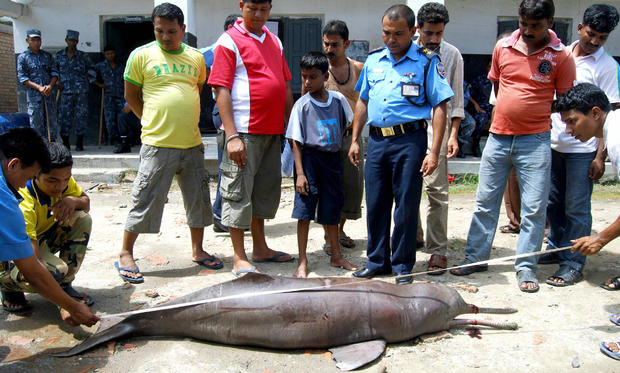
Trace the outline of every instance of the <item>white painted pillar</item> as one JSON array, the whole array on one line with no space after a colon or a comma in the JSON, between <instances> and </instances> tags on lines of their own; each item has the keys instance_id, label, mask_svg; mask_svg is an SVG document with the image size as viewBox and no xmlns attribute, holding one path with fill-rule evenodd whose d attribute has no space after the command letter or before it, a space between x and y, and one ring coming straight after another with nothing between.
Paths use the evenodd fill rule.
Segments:
<instances>
[{"instance_id":1,"label":"white painted pillar","mask_svg":"<svg viewBox=\"0 0 620 373\"><path fill-rule=\"evenodd\" d=\"M196 35L195 8L195 0L154 0L154 7L162 3L167 2L177 5L183 11L186 27L186 32Z\"/></svg>"},{"instance_id":2,"label":"white painted pillar","mask_svg":"<svg viewBox=\"0 0 620 373\"><path fill-rule=\"evenodd\" d=\"M417 18L418 11L421 7L423 5L428 2L430 2L427 0L407 0L406 3L409 7L413 10ZM432 0L435 2L445 5L445 0Z\"/></svg>"}]
</instances>

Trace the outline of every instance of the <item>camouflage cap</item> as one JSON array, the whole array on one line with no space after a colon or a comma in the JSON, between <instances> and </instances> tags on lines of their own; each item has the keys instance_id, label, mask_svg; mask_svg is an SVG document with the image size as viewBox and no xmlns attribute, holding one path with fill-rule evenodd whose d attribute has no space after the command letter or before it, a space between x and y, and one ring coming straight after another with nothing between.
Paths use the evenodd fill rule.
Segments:
<instances>
[{"instance_id":1,"label":"camouflage cap","mask_svg":"<svg viewBox=\"0 0 620 373\"><path fill-rule=\"evenodd\" d=\"M37 29L30 29L26 31L27 37L41 37L41 31Z\"/></svg>"},{"instance_id":2,"label":"camouflage cap","mask_svg":"<svg viewBox=\"0 0 620 373\"><path fill-rule=\"evenodd\" d=\"M74 30L67 30L66 39L77 40L79 40L79 32Z\"/></svg>"}]
</instances>

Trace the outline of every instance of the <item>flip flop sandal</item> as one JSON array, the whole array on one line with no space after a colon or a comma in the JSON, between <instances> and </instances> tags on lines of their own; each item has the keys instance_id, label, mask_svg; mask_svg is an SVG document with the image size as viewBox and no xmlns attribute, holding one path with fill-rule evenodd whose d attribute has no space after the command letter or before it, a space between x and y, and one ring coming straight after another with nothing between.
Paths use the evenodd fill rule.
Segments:
<instances>
[{"instance_id":1,"label":"flip flop sandal","mask_svg":"<svg viewBox=\"0 0 620 373\"><path fill-rule=\"evenodd\" d=\"M327 243L326 243L322 245L322 248L326 255L331 256L331 245Z\"/></svg>"},{"instance_id":2,"label":"flip flop sandal","mask_svg":"<svg viewBox=\"0 0 620 373\"><path fill-rule=\"evenodd\" d=\"M601 342L600 347L601 352L614 359L619 360L620 360L620 352L614 352L609 349L606 345L606 342ZM620 347L620 342L612 342L610 343L615 343L616 345Z\"/></svg>"},{"instance_id":3,"label":"flip flop sandal","mask_svg":"<svg viewBox=\"0 0 620 373\"><path fill-rule=\"evenodd\" d=\"M205 267L209 269L216 270L221 269L223 266L223 262L218 258L212 255L205 258L201 260L195 261L194 259L193 262ZM207 264L207 262L217 262L217 264Z\"/></svg>"},{"instance_id":4,"label":"flip flop sandal","mask_svg":"<svg viewBox=\"0 0 620 373\"><path fill-rule=\"evenodd\" d=\"M558 287L564 287L568 286L573 285L578 282L583 278L583 274L580 272L567 265L562 265L559 269L546 280L547 284ZM563 280L563 283L556 282L551 279L558 278Z\"/></svg>"},{"instance_id":5,"label":"flip flop sandal","mask_svg":"<svg viewBox=\"0 0 620 373\"><path fill-rule=\"evenodd\" d=\"M620 290L620 276L616 276L599 285L603 288L607 290L612 291ZM610 287L609 285L613 285L615 287Z\"/></svg>"},{"instance_id":6,"label":"flip flop sandal","mask_svg":"<svg viewBox=\"0 0 620 373\"><path fill-rule=\"evenodd\" d=\"M514 228L509 225L504 225L503 227L502 225L499 229L501 233L510 234L518 234L519 232L519 230Z\"/></svg>"},{"instance_id":7,"label":"flip flop sandal","mask_svg":"<svg viewBox=\"0 0 620 373\"><path fill-rule=\"evenodd\" d=\"M61 287L69 296L81 302L90 307L94 304L94 300L89 296L87 294L78 292L75 288L73 288L71 284L62 284Z\"/></svg>"},{"instance_id":8,"label":"flip flop sandal","mask_svg":"<svg viewBox=\"0 0 620 373\"><path fill-rule=\"evenodd\" d=\"M20 314L30 311L33 308L31 302L27 301L23 292L1 291L2 299L2 308L9 313ZM11 307L6 304L7 303L14 305L14 307Z\"/></svg>"},{"instance_id":9,"label":"flip flop sandal","mask_svg":"<svg viewBox=\"0 0 620 373\"><path fill-rule=\"evenodd\" d=\"M616 313L615 314L611 314L609 318L611 322L619 326L620 326L620 314Z\"/></svg>"},{"instance_id":10,"label":"flip flop sandal","mask_svg":"<svg viewBox=\"0 0 620 373\"><path fill-rule=\"evenodd\" d=\"M483 272L488 270L488 264L483 264L485 265L476 265L462 268L454 269L450 270L450 273L457 276L467 276L472 274L476 272ZM474 263L466 259L456 264L458 265L455 266L460 266L472 263Z\"/></svg>"},{"instance_id":11,"label":"flip flop sandal","mask_svg":"<svg viewBox=\"0 0 620 373\"><path fill-rule=\"evenodd\" d=\"M432 254L428 262L427 271L431 271L430 267L442 268L442 270L436 270L432 272L426 273L429 275L441 275L445 273L446 272L447 264L447 257L444 255L436 254Z\"/></svg>"},{"instance_id":12,"label":"flip flop sandal","mask_svg":"<svg viewBox=\"0 0 620 373\"><path fill-rule=\"evenodd\" d=\"M281 251L277 251L273 256L268 258L256 260L257 259L252 259L254 262L259 263L273 262L274 263L281 263L290 262L294 260L294 257L291 256L289 259L281 260L278 259L282 257L287 255L289 255Z\"/></svg>"},{"instance_id":13,"label":"flip flop sandal","mask_svg":"<svg viewBox=\"0 0 620 373\"><path fill-rule=\"evenodd\" d=\"M539 291L538 281L535 275L532 271L528 270L519 270L516 274L519 289L523 292L529 293L533 293ZM530 282L535 283L536 287L532 289L528 288L523 288L522 285L526 282Z\"/></svg>"},{"instance_id":14,"label":"flip flop sandal","mask_svg":"<svg viewBox=\"0 0 620 373\"><path fill-rule=\"evenodd\" d=\"M121 270L124 271L135 273L140 273L139 267L136 264L136 270L134 270L124 267L120 267L118 262L115 262L114 264L118 272L120 277L125 281L134 284L143 283L144 281L144 277L142 277L134 278L120 273Z\"/></svg>"},{"instance_id":15,"label":"flip flop sandal","mask_svg":"<svg viewBox=\"0 0 620 373\"><path fill-rule=\"evenodd\" d=\"M233 275L237 278L242 277L246 274L248 273L252 273L256 272L257 268L254 266L253 265L251 269L244 269L236 271L233 268L231 271Z\"/></svg>"},{"instance_id":16,"label":"flip flop sandal","mask_svg":"<svg viewBox=\"0 0 620 373\"><path fill-rule=\"evenodd\" d=\"M356 245L354 240L350 237L346 235L344 235L339 237L339 244L346 248L355 248Z\"/></svg>"}]
</instances>

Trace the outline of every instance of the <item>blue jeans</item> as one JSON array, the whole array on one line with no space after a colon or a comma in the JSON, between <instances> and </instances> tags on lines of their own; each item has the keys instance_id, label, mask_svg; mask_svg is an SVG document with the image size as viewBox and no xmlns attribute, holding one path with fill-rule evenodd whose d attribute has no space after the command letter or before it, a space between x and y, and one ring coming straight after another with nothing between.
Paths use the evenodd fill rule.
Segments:
<instances>
[{"instance_id":1,"label":"blue jeans","mask_svg":"<svg viewBox=\"0 0 620 373\"><path fill-rule=\"evenodd\" d=\"M479 181L476 197L475 208L470 227L465 251L466 259L471 262L488 260L497 226L502 198L510 170L515 168L521 192L521 223L516 252L520 254L540 251L544 234L546 211L549 194L549 184L551 163L550 132L528 135L502 135L490 134L482 155L479 173ZM515 260L515 270L530 270L535 272L537 264L536 256Z\"/></svg>"},{"instance_id":2,"label":"blue jeans","mask_svg":"<svg viewBox=\"0 0 620 373\"><path fill-rule=\"evenodd\" d=\"M370 270L391 270L398 274L409 274L415 262L416 244L416 227L421 196L422 180L420 169L427 149L427 136L425 131L419 130L413 133L383 138L375 135L369 136L365 169L368 241L367 252L368 260L365 267ZM390 229L392 218L392 204L395 204L393 217L394 225L390 243Z\"/></svg>"},{"instance_id":3,"label":"blue jeans","mask_svg":"<svg viewBox=\"0 0 620 373\"><path fill-rule=\"evenodd\" d=\"M589 153L563 153L552 150L551 185L547 215L550 224L548 238L550 248L559 248L573 245L570 240L590 235L592 222L591 209L591 196L594 182L589 178L589 167L596 155L596 151ZM557 253L560 265L567 265L581 273L585 264L586 257L576 252L572 254L568 249Z\"/></svg>"}]
</instances>

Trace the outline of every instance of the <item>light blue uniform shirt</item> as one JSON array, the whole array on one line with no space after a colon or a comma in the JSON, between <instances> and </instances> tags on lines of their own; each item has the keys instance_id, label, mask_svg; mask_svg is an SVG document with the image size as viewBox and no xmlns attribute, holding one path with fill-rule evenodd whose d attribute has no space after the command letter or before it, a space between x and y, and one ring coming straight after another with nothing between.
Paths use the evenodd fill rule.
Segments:
<instances>
[{"instance_id":1,"label":"light blue uniform shirt","mask_svg":"<svg viewBox=\"0 0 620 373\"><path fill-rule=\"evenodd\" d=\"M355 89L360 92L360 98L368 101L368 125L379 127L388 127L398 124L423 119L431 119L431 109L454 95L443 71L443 67L437 55L433 55L428 69L425 88L424 71L428 60L421 47L412 42L409 50L399 61L395 61L389 49L385 48L372 52L368 56ZM410 84L419 86L419 97L409 97L416 105L415 105L402 95L402 84Z\"/></svg>"},{"instance_id":2,"label":"light blue uniform shirt","mask_svg":"<svg viewBox=\"0 0 620 373\"><path fill-rule=\"evenodd\" d=\"M207 47L198 50L203 54L205 61L206 67L210 69L211 69L212 66L214 61L214 50L217 45L217 43L215 43Z\"/></svg>"},{"instance_id":3,"label":"light blue uniform shirt","mask_svg":"<svg viewBox=\"0 0 620 373\"><path fill-rule=\"evenodd\" d=\"M0 261L7 261L26 258L33 255L33 251L30 239L27 235L25 229L26 229L24 217L19 207L19 203L22 198L16 191L9 186L0 167L0 219L2 223L0 230Z\"/></svg>"}]
</instances>

